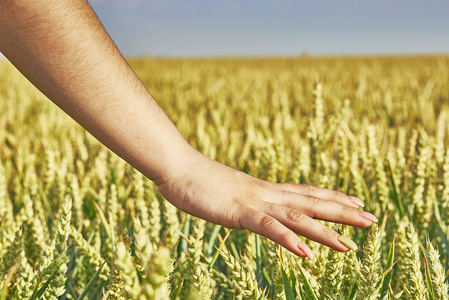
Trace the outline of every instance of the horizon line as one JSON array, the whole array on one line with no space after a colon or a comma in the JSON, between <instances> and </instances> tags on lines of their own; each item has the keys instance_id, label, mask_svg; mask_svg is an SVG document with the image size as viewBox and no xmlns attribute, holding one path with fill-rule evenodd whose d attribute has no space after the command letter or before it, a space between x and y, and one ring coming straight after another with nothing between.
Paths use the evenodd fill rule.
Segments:
<instances>
[{"instance_id":1,"label":"horizon line","mask_svg":"<svg viewBox=\"0 0 449 300\"><path fill-rule=\"evenodd\" d=\"M223 54L195 55L154 55L150 54L132 55L123 55L125 59L198 59L244 59L253 58L257 59L292 58L326 58L339 57L348 58L355 57L353 58L362 57L428 57L432 56L435 57L439 56L444 57L449 56L449 52L400 52L368 53L315 53L303 52L296 54ZM0 51L0 61L9 61Z\"/></svg>"}]
</instances>

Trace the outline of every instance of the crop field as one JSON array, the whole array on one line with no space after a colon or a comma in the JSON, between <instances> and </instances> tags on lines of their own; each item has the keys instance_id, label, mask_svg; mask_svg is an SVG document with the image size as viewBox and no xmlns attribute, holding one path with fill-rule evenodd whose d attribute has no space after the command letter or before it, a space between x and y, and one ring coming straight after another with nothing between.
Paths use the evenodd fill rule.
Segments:
<instances>
[{"instance_id":1,"label":"crop field","mask_svg":"<svg viewBox=\"0 0 449 300\"><path fill-rule=\"evenodd\" d=\"M340 191L364 200L365 209L379 218L379 224L363 229L331 223L325 223L356 242L358 250L341 253L309 240L303 239L315 253L314 260L297 257L265 238L244 230L230 230L185 214L163 199L154 184L98 142L38 91L17 71L6 62L0 62L0 299L309 299L448 299L449 229L449 56L411 56L407 57L339 57L175 59L134 59L130 64L191 145L213 159L262 179L277 182L307 183Z\"/></svg>"}]
</instances>

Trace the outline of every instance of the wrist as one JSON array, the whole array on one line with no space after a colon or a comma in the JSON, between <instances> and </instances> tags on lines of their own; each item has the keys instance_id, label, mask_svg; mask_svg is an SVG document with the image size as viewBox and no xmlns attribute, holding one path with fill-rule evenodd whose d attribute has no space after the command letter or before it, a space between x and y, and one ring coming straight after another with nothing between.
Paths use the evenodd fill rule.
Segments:
<instances>
[{"instance_id":1,"label":"wrist","mask_svg":"<svg viewBox=\"0 0 449 300\"><path fill-rule=\"evenodd\" d=\"M161 190L175 186L181 183L186 179L192 176L192 172L204 156L199 152L188 144L184 139L176 145L174 145L167 150L161 157L158 165L147 177L153 181Z\"/></svg>"}]
</instances>

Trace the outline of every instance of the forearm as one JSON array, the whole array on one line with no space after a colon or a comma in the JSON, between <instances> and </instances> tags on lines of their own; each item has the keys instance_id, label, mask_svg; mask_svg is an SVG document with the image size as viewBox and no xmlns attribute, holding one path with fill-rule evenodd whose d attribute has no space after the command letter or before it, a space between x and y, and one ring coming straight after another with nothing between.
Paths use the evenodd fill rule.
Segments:
<instances>
[{"instance_id":1,"label":"forearm","mask_svg":"<svg viewBox=\"0 0 449 300\"><path fill-rule=\"evenodd\" d=\"M0 1L0 50L24 75L50 99L108 147L137 168L152 180L160 181L172 175L179 166L187 161L185 157L196 153L188 145L128 65L109 37L87 2L82 0L61 0L53 1L23 0L21 1Z\"/></svg>"},{"instance_id":2,"label":"forearm","mask_svg":"<svg viewBox=\"0 0 449 300\"><path fill-rule=\"evenodd\" d=\"M357 199L340 193L305 185L277 184L263 181L224 166L203 156L189 146L130 68L109 37L85 0L0 0L0 49L23 74L46 95L103 143L155 182L164 197L179 208L198 217L232 228L245 228L266 236L298 255L312 257L311 250L298 238L299 234L341 251L350 249L338 240L339 234L313 219L319 219L362 227L366 227L377 220L374 215L356 210L364 204Z\"/></svg>"}]
</instances>

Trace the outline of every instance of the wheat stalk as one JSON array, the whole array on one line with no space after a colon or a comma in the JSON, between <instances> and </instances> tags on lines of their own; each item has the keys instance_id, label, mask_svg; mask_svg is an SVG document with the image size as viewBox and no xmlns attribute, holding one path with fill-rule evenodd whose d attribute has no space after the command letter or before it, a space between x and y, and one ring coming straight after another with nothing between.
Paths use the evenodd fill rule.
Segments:
<instances>
[{"instance_id":1,"label":"wheat stalk","mask_svg":"<svg viewBox=\"0 0 449 300\"><path fill-rule=\"evenodd\" d=\"M430 269L430 273L431 277L435 300L449 300L448 291L448 286L445 280L445 275L446 273L441 263L439 258L440 256L438 250L434 248L428 237L426 243L426 256L428 264Z\"/></svg>"},{"instance_id":2,"label":"wheat stalk","mask_svg":"<svg viewBox=\"0 0 449 300\"><path fill-rule=\"evenodd\" d=\"M381 255L381 232L376 224L374 224L366 242L364 243L363 250L363 256L360 271L361 275L358 282L359 290L358 295L360 295L361 299L372 300L379 298L380 290L380 284L382 269L380 261Z\"/></svg>"},{"instance_id":3,"label":"wheat stalk","mask_svg":"<svg viewBox=\"0 0 449 300\"><path fill-rule=\"evenodd\" d=\"M407 286L409 295L412 299L423 300L427 299L427 290L421 270L420 252L419 245L418 235L413 226L413 224L409 224L406 230L407 243L407 247L405 255L405 262L407 266L408 282Z\"/></svg>"}]
</instances>

